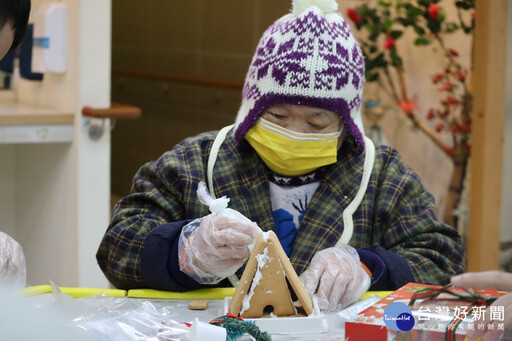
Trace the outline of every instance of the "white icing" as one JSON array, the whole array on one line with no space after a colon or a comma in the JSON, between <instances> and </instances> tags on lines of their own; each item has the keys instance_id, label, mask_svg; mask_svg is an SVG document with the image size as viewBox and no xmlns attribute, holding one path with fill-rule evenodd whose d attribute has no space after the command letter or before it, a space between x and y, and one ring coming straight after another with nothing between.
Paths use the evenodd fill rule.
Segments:
<instances>
[{"instance_id":1,"label":"white icing","mask_svg":"<svg viewBox=\"0 0 512 341\"><path fill-rule=\"evenodd\" d=\"M246 311L250 308L250 302L254 294L254 289L258 286L260 281L262 277L261 269L266 265L266 263L270 261L270 259L268 256L268 245L262 253L255 256L258 263L257 267L251 286L250 290L247 295L243 298L242 303L242 307L240 311L240 317Z\"/></svg>"},{"instance_id":2,"label":"white icing","mask_svg":"<svg viewBox=\"0 0 512 341\"><path fill-rule=\"evenodd\" d=\"M312 298L313 308L312 313L307 317L317 317L322 315L318 306L317 298L316 295L314 295L310 298Z\"/></svg>"},{"instance_id":3,"label":"white icing","mask_svg":"<svg viewBox=\"0 0 512 341\"><path fill-rule=\"evenodd\" d=\"M279 317L272 312L270 312L270 317L272 318L276 318Z\"/></svg>"}]
</instances>

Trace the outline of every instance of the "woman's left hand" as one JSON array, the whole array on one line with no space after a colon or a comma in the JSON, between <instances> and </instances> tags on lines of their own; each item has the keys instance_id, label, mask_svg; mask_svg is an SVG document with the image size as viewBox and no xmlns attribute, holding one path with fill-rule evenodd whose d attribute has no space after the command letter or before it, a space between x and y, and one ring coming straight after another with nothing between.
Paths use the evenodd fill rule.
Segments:
<instances>
[{"instance_id":1,"label":"woman's left hand","mask_svg":"<svg viewBox=\"0 0 512 341\"><path fill-rule=\"evenodd\" d=\"M363 268L356 250L350 246L346 245L340 248L332 247L317 252L313 258L309 267L302 276L302 281L307 291L311 295L316 294L318 302L319 308L326 311L330 311L347 306L359 299L370 287L371 279L369 275Z\"/></svg>"}]
</instances>

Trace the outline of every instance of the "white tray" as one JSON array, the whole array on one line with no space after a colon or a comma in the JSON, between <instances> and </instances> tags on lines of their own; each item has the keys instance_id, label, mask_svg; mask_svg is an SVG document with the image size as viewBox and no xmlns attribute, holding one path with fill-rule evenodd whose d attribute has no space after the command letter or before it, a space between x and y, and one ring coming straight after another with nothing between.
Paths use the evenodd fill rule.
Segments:
<instances>
[{"instance_id":1,"label":"white tray","mask_svg":"<svg viewBox=\"0 0 512 341\"><path fill-rule=\"evenodd\" d=\"M306 317L281 317L259 318L243 318L247 321L254 321L257 326L262 330L274 334L309 334L326 333L328 330L327 322L323 313L321 313L316 304L316 300L313 300L313 314ZM232 297L225 297L224 306L224 311L226 315L229 312L229 308Z\"/></svg>"}]
</instances>

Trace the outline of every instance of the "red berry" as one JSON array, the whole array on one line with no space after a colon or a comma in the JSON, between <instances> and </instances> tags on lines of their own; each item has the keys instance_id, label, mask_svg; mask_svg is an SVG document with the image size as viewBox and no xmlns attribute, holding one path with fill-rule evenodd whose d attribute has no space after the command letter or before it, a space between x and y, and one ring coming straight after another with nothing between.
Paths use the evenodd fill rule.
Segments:
<instances>
[{"instance_id":1,"label":"red berry","mask_svg":"<svg viewBox=\"0 0 512 341\"><path fill-rule=\"evenodd\" d=\"M439 15L439 8L438 6L434 4L430 4L429 8L428 9L428 14L431 19L436 20L438 19Z\"/></svg>"},{"instance_id":2,"label":"red berry","mask_svg":"<svg viewBox=\"0 0 512 341\"><path fill-rule=\"evenodd\" d=\"M392 49L395 45L395 41L392 37L388 37L384 42L383 47L388 50Z\"/></svg>"},{"instance_id":3,"label":"red berry","mask_svg":"<svg viewBox=\"0 0 512 341\"><path fill-rule=\"evenodd\" d=\"M352 8L349 8L347 12L348 17L355 23L357 24L358 22L362 20L362 18L356 10Z\"/></svg>"}]
</instances>

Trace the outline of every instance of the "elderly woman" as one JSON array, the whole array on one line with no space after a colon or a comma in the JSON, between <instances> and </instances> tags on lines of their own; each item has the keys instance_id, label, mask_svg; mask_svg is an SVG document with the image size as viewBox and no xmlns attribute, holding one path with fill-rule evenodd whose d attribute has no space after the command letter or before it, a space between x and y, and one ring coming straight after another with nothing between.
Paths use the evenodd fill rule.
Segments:
<instances>
[{"instance_id":1,"label":"elderly woman","mask_svg":"<svg viewBox=\"0 0 512 341\"><path fill-rule=\"evenodd\" d=\"M97 253L98 263L110 281L119 288L147 287L165 290L183 291L212 285L225 286L230 284L224 278L239 274L258 231L275 231L292 264L311 294L316 294L321 308L327 310L350 304L369 288L376 290L393 290L410 281L433 284L447 284L451 276L464 270L463 249L456 229L439 222L435 217L433 197L422 185L415 172L403 164L397 151L387 146L376 147L365 137L360 113L365 73L363 54L348 25L338 12L335 0L296 0L291 13L276 21L261 37L246 77L240 108L234 125L186 139L155 161L143 165L135 176L131 193L116 205L111 223ZM216 197L226 196L231 199L229 207L239 213L231 216L213 213L197 199L196 191L200 181L206 181Z\"/></svg>"}]
</instances>

